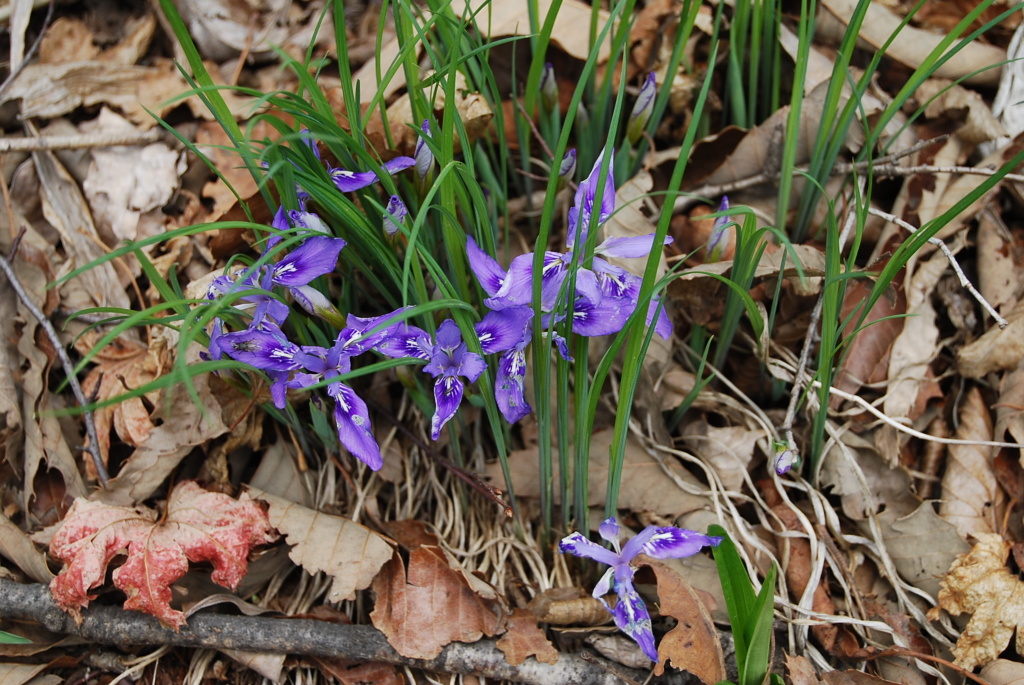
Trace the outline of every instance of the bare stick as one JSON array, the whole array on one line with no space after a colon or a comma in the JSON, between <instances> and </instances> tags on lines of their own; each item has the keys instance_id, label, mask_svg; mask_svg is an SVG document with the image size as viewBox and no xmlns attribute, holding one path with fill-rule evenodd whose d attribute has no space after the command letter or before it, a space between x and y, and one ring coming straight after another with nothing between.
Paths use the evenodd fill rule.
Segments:
<instances>
[{"instance_id":1,"label":"bare stick","mask_svg":"<svg viewBox=\"0 0 1024 685\"><path fill-rule=\"evenodd\" d=\"M873 167L874 173L879 176L906 176L918 174L935 174L939 173L952 174L963 174L989 176L995 175L999 169L987 167L949 166L938 166L922 165L905 167L889 164ZM1003 176L1004 180L1024 181L1024 175L1008 173Z\"/></svg>"},{"instance_id":2,"label":"bare stick","mask_svg":"<svg viewBox=\"0 0 1024 685\"><path fill-rule=\"evenodd\" d=\"M94 643L128 645L166 645L343 658L351 661L402 664L435 672L458 673L543 685L550 683L593 683L601 685L618 685L618 678L572 654L561 653L555 665L548 665L529 658L519 666L511 666L492 640L483 640L469 644L452 642L434 659L418 659L403 656L390 646L383 634L371 626L338 624L315 620L240 616L201 613L193 614L179 632L162 626L151 616L110 606L94 606L84 611L80 624L54 604L47 586L41 584L25 585L0 578L0 618L36 621L53 633L75 635ZM622 675L641 682L644 673L622 667Z\"/></svg>"},{"instance_id":3,"label":"bare stick","mask_svg":"<svg viewBox=\"0 0 1024 685\"><path fill-rule=\"evenodd\" d=\"M110 478L99 449L99 441L92 412L84 408L91 404L86 397L76 376L74 366L60 340L57 332L46 316L33 302L18 278L10 261L0 254L0 268L5 274L19 299L43 328L54 347L76 399L83 409L83 417L90 444L85 449L90 453L101 484L105 486Z\"/></svg>"},{"instance_id":4,"label":"bare stick","mask_svg":"<svg viewBox=\"0 0 1024 685\"><path fill-rule=\"evenodd\" d=\"M18 138L0 138L0 153L15 152L29 152L43 150L76 149L147 145L164 139L162 131L155 129L150 131L126 134L109 134L103 133L75 135L64 135Z\"/></svg>"},{"instance_id":5,"label":"bare stick","mask_svg":"<svg viewBox=\"0 0 1024 685\"><path fill-rule=\"evenodd\" d=\"M928 239L929 243L938 247L946 257L957 276L961 284L982 306L995 320L1000 329L1006 328L1008 323L984 298L969 281L959 266L953 254L941 239L934 237ZM919 229L894 215L870 207L869 212L874 215L896 224L913 234Z\"/></svg>"}]
</instances>

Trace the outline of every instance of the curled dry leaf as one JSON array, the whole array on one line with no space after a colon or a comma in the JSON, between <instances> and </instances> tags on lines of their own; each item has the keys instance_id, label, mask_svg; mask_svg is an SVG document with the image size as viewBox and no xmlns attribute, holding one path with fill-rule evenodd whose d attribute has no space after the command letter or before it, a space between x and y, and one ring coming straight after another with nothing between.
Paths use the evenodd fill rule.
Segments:
<instances>
[{"instance_id":1,"label":"curled dry leaf","mask_svg":"<svg viewBox=\"0 0 1024 685\"><path fill-rule=\"evenodd\" d=\"M953 563L944 579L938 596L939 606L928 611L928 619L937 620L942 608L954 616L964 613L973 614L953 649L956 664L968 670L991 663L1006 649L1015 629L1017 633L1016 648L1019 655L1024 651L1024 583L1005 566L1011 545L998 534L983 534L976 537L980 540L969 553L962 555Z\"/></svg>"},{"instance_id":2,"label":"curled dry leaf","mask_svg":"<svg viewBox=\"0 0 1024 685\"><path fill-rule=\"evenodd\" d=\"M80 610L96 597L88 593L103 582L107 566L116 555L127 554L127 561L113 572L113 584L128 595L124 607L151 614L176 630L186 623L184 614L170 607L171 584L187 572L189 562L210 562L213 566L212 580L233 590L246 572L248 555L253 546L271 542L276 538L264 510L243 493L238 500L220 493L208 492L192 481L180 483L172 492L164 516L146 507L116 507L80 498L76 500L50 544L50 554L66 565L50 585L56 603L80 621Z\"/></svg>"},{"instance_id":3,"label":"curled dry leaf","mask_svg":"<svg viewBox=\"0 0 1024 685\"><path fill-rule=\"evenodd\" d=\"M254 497L270 504L269 521L285 536L288 543L294 545L289 554L292 560L311 573L326 572L334 579L327 599L332 602L355 599L356 591L368 587L381 567L392 555L392 548L382 537L352 520L320 512L254 488L249 488Z\"/></svg>"},{"instance_id":4,"label":"curled dry leaf","mask_svg":"<svg viewBox=\"0 0 1024 685\"><path fill-rule=\"evenodd\" d=\"M539 661L549 664L555 664L558 659L558 652L546 637L544 630L538 627L536 616L528 609L515 609L507 619L505 634L496 642L497 646L505 655L508 662L514 666L521 665L529 656L533 656Z\"/></svg>"},{"instance_id":5,"label":"curled dry leaf","mask_svg":"<svg viewBox=\"0 0 1024 685\"><path fill-rule=\"evenodd\" d=\"M1016 368L1024 355L1024 300L1021 300L1006 316L1009 324L1004 330L994 326L977 339L961 348L957 360L957 368L963 376L970 378L980 378L994 371Z\"/></svg>"},{"instance_id":6,"label":"curled dry leaf","mask_svg":"<svg viewBox=\"0 0 1024 685\"><path fill-rule=\"evenodd\" d=\"M392 647L400 654L410 658L431 659L439 655L446 645L454 641L474 642L484 636L493 636L500 630L501 621L494 609L495 602L475 592L467 575L457 562L438 547L423 546L409 552L408 574L401 556L395 554L372 584L377 603L371 615L372 624L384 633Z\"/></svg>"}]
</instances>

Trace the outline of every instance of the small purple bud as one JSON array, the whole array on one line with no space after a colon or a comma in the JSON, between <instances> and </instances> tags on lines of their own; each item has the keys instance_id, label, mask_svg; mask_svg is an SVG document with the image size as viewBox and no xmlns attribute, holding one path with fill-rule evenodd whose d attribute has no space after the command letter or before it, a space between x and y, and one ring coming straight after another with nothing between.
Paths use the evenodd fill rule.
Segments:
<instances>
[{"instance_id":1,"label":"small purple bud","mask_svg":"<svg viewBox=\"0 0 1024 685\"><path fill-rule=\"evenodd\" d=\"M713 263L721 261L723 255L728 245L729 239L729 232L728 227L731 221L729 216L724 214L715 219L711 235L708 241L706 249L706 263ZM718 212L725 212L729 210L729 204L727 196L723 196Z\"/></svg>"},{"instance_id":2,"label":"small purple bud","mask_svg":"<svg viewBox=\"0 0 1024 685\"><path fill-rule=\"evenodd\" d=\"M783 443L774 443L774 467L777 474L781 476L788 472L797 461L798 457L795 451Z\"/></svg>"},{"instance_id":3,"label":"small purple bud","mask_svg":"<svg viewBox=\"0 0 1024 685\"><path fill-rule=\"evenodd\" d=\"M654 72L650 72L647 77L641 89L632 111L627 129L627 138L632 146L636 146L642 137L645 128L652 113L657 92L657 86Z\"/></svg>"},{"instance_id":4,"label":"small purple bud","mask_svg":"<svg viewBox=\"0 0 1024 685\"><path fill-rule=\"evenodd\" d=\"M571 180L574 174L576 167L577 154L576 149L570 149L565 154L560 164L558 174L561 181L566 181Z\"/></svg>"},{"instance_id":5,"label":"small purple bud","mask_svg":"<svg viewBox=\"0 0 1024 685\"><path fill-rule=\"evenodd\" d=\"M391 237L397 234L400 229L400 225L404 220L408 213L406 207L398 195L392 195L389 200L386 210L383 216L383 227L386 234Z\"/></svg>"},{"instance_id":6,"label":"small purple bud","mask_svg":"<svg viewBox=\"0 0 1024 685\"><path fill-rule=\"evenodd\" d=\"M558 87L553 67L550 62L544 65L540 82L541 102L546 111L553 111L558 105Z\"/></svg>"},{"instance_id":7,"label":"small purple bud","mask_svg":"<svg viewBox=\"0 0 1024 685\"><path fill-rule=\"evenodd\" d=\"M421 128L425 135L418 139L414 154L416 174L420 181L425 184L434 164L434 157L430 148L426 143L426 138L431 136L431 129L429 124L429 120L424 120Z\"/></svg>"}]
</instances>

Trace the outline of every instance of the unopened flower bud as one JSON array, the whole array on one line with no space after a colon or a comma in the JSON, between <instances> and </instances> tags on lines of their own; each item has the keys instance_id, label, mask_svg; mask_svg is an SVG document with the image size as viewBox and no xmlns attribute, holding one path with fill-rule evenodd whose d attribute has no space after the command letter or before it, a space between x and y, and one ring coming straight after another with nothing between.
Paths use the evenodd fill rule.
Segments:
<instances>
[{"instance_id":1,"label":"unopened flower bud","mask_svg":"<svg viewBox=\"0 0 1024 685\"><path fill-rule=\"evenodd\" d=\"M798 458L794 450L783 443L775 443L774 448L775 453L774 458L774 467L777 474L781 476L788 472L796 462Z\"/></svg>"},{"instance_id":2,"label":"unopened flower bud","mask_svg":"<svg viewBox=\"0 0 1024 685\"><path fill-rule=\"evenodd\" d=\"M434 165L434 156L430 148L426 142L426 138L431 135L429 120L424 120L421 128L425 135L418 139L414 154L416 174L420 181L425 184Z\"/></svg>"},{"instance_id":3,"label":"unopened flower bud","mask_svg":"<svg viewBox=\"0 0 1024 685\"><path fill-rule=\"evenodd\" d=\"M408 213L407 208L398 195L392 195L389 201L383 216L383 227L386 234L390 237L396 235L400 229L400 225Z\"/></svg>"},{"instance_id":4,"label":"unopened flower bud","mask_svg":"<svg viewBox=\"0 0 1024 685\"><path fill-rule=\"evenodd\" d=\"M729 232L727 229L731 219L727 214L717 217L714 223L711 235L708 241L706 251L706 263L712 263L720 261L724 253L729 241ZM718 212L726 212L729 208L729 204L727 196L723 196Z\"/></svg>"},{"instance_id":5,"label":"unopened flower bud","mask_svg":"<svg viewBox=\"0 0 1024 685\"><path fill-rule=\"evenodd\" d=\"M654 72L650 72L647 77L641 89L633 108L627 128L627 138L631 145L636 146L641 139L645 128L652 113L657 92L657 86Z\"/></svg>"},{"instance_id":6,"label":"unopened flower bud","mask_svg":"<svg viewBox=\"0 0 1024 685\"><path fill-rule=\"evenodd\" d=\"M567 151L563 157L559 167L558 174L560 182L566 182L572 179L575 171L576 165L577 153L574 148Z\"/></svg>"},{"instance_id":7,"label":"unopened flower bud","mask_svg":"<svg viewBox=\"0 0 1024 685\"><path fill-rule=\"evenodd\" d=\"M540 82L541 102L546 111L553 111L558 105L558 89L555 74L551 63L546 63L543 68Z\"/></svg>"}]
</instances>

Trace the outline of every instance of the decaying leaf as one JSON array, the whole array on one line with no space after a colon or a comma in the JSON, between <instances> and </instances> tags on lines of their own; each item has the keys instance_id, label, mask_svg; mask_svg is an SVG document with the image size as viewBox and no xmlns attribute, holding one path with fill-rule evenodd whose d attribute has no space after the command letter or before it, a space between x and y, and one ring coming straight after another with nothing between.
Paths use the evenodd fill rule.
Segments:
<instances>
[{"instance_id":1,"label":"decaying leaf","mask_svg":"<svg viewBox=\"0 0 1024 685\"><path fill-rule=\"evenodd\" d=\"M998 534L982 534L977 536L979 541L969 553L962 555L955 561L942 581L942 589L938 595L939 605L928 612L929 620L937 620L942 609L955 616L964 613L973 614L953 649L956 664L969 670L993 661L1006 649L1015 629L1017 633L1016 647L1018 654L1024 653L1024 584L1006 565L1011 545Z\"/></svg>"},{"instance_id":2,"label":"decaying leaf","mask_svg":"<svg viewBox=\"0 0 1024 685\"><path fill-rule=\"evenodd\" d=\"M356 591L368 587L381 567L392 555L392 548L382 537L352 520L319 512L260 490L250 489L254 497L270 504L269 521L285 536L288 543L294 545L290 552L291 559L311 573L322 571L332 576L333 583L327 599L334 602L355 598Z\"/></svg>"},{"instance_id":3,"label":"decaying leaf","mask_svg":"<svg viewBox=\"0 0 1024 685\"><path fill-rule=\"evenodd\" d=\"M473 642L484 636L494 636L500 628L501 620L495 610L495 602L482 596L473 590L464 570L439 547L423 546L409 552L408 575L402 557L395 554L372 583L377 603L370 616L373 625L384 633L392 647L402 655L410 658L429 659L436 657L452 641Z\"/></svg>"},{"instance_id":4,"label":"decaying leaf","mask_svg":"<svg viewBox=\"0 0 1024 685\"><path fill-rule=\"evenodd\" d=\"M508 662L515 666L522 664L528 656L533 656L539 661L550 664L556 663L558 659L558 652L546 637L544 632L537 624L537 618L532 611L525 609L515 609L506 620L506 633L496 642L497 646L505 655Z\"/></svg>"},{"instance_id":5,"label":"decaying leaf","mask_svg":"<svg viewBox=\"0 0 1024 685\"><path fill-rule=\"evenodd\" d=\"M116 555L127 554L126 562L112 573L114 584L128 595L124 607L148 613L177 630L185 623L184 614L170 607L171 584L187 572L189 562L211 562L214 568L212 580L233 590L246 572L248 555L253 546L271 542L276 538L264 510L244 493L236 500L226 495L206 491L193 481L185 481L174 488L168 501L165 515L144 507L115 507L79 498L74 503L50 544L50 553L66 565L50 585L56 603L79 620L82 609L95 597L88 592L103 583L107 566Z\"/></svg>"},{"instance_id":6,"label":"decaying leaf","mask_svg":"<svg viewBox=\"0 0 1024 685\"><path fill-rule=\"evenodd\" d=\"M991 463L992 447L977 445L949 445L947 466L942 479L942 498L939 514L955 526L962 537L995 532L998 528L1005 496L996 479ZM993 427L989 408L979 389L975 387L968 392L963 401L959 424L955 437L960 440L992 441Z\"/></svg>"},{"instance_id":7,"label":"decaying leaf","mask_svg":"<svg viewBox=\"0 0 1024 685\"><path fill-rule=\"evenodd\" d=\"M670 661L673 667L688 671L708 685L712 685L726 679L727 675L722 646L709 611L686 580L656 560L643 557L638 565L651 568L657 579L660 614L676 619L677 625L663 637L658 649L659 660L653 674L661 675Z\"/></svg>"},{"instance_id":8,"label":"decaying leaf","mask_svg":"<svg viewBox=\"0 0 1024 685\"><path fill-rule=\"evenodd\" d=\"M969 378L980 378L994 371L1016 368L1024 355L1024 300L1022 300L1006 315L1009 325L1003 329L994 326L977 339L965 345L961 348L957 358L957 367L960 373Z\"/></svg>"},{"instance_id":9,"label":"decaying leaf","mask_svg":"<svg viewBox=\"0 0 1024 685\"><path fill-rule=\"evenodd\" d=\"M912 514L898 519L894 509L886 508L878 517L887 549L901 577L934 597L938 594L940 577L955 559L957 555L969 551L969 546L958 533L953 525L939 516L930 502L924 502Z\"/></svg>"},{"instance_id":10,"label":"decaying leaf","mask_svg":"<svg viewBox=\"0 0 1024 685\"><path fill-rule=\"evenodd\" d=\"M625 460L618 507L638 511L647 511L675 517L687 512L702 508L707 504L705 498L686 491L676 484L674 478L700 488L696 478L687 471L672 464L665 464L672 476L668 478L660 465L634 438L629 437L626 445ZM602 506L607 483L609 450L612 438L612 430L603 430L594 434L591 441L589 477L590 506ZM509 459L515 493L522 497L540 497L539 474L537 468L537 448L533 448L511 452ZM494 463L487 466L487 473L494 482L504 482L500 466ZM557 460L555 460L554 481L558 482Z\"/></svg>"},{"instance_id":11,"label":"decaying leaf","mask_svg":"<svg viewBox=\"0 0 1024 685\"><path fill-rule=\"evenodd\" d=\"M530 601L528 607L539 622L555 625L577 625L592 626L609 624L613 620L605 605L581 588L563 588L559 587L542 591Z\"/></svg>"}]
</instances>

